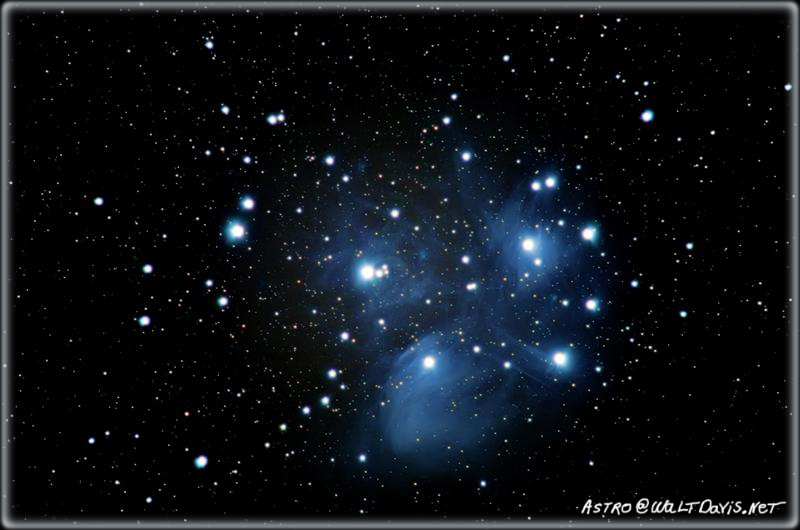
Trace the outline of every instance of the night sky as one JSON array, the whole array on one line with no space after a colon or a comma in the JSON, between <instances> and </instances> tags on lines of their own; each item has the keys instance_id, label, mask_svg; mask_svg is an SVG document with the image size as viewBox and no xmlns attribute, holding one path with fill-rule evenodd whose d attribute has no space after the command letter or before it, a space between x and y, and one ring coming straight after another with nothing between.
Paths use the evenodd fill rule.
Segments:
<instances>
[{"instance_id":1,"label":"night sky","mask_svg":"<svg viewBox=\"0 0 800 530\"><path fill-rule=\"evenodd\" d=\"M66 521L96 517L260 520L293 517L359 520L417 517L478 520L579 519L585 501L788 501L789 181L789 11L639 11L616 8L504 11L419 8L298 10L159 8L85 9L29 7L5 12L11 24L11 160L10 172L12 312L11 506L14 517Z\"/></svg>"}]
</instances>

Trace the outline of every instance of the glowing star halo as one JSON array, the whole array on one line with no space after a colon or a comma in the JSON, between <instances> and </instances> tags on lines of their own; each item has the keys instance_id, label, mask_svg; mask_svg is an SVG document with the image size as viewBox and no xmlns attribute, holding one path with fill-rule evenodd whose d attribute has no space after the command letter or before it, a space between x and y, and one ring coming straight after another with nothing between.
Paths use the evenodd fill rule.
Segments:
<instances>
[{"instance_id":1,"label":"glowing star halo","mask_svg":"<svg viewBox=\"0 0 800 530\"><path fill-rule=\"evenodd\" d=\"M567 355L563 352L556 352L553 356L553 363L557 366L562 367L566 365L567 361Z\"/></svg>"},{"instance_id":2,"label":"glowing star halo","mask_svg":"<svg viewBox=\"0 0 800 530\"><path fill-rule=\"evenodd\" d=\"M527 238L522 241L522 246L523 250L527 252L531 252L533 251L535 247L535 243L533 239L531 238Z\"/></svg>"}]
</instances>

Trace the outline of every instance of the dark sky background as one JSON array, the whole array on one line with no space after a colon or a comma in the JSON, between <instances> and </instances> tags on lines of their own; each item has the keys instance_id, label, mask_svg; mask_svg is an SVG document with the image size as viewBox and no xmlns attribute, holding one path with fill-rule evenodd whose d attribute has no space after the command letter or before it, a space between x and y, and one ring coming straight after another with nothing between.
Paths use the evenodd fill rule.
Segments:
<instances>
[{"instance_id":1,"label":"dark sky background","mask_svg":"<svg viewBox=\"0 0 800 530\"><path fill-rule=\"evenodd\" d=\"M13 357L12 513L18 517L70 520L83 517L290 517L577 518L585 500L787 501L788 188L789 12L639 12L606 8L568 11L281 11L183 9L85 11L32 8L11 11Z\"/></svg>"}]
</instances>

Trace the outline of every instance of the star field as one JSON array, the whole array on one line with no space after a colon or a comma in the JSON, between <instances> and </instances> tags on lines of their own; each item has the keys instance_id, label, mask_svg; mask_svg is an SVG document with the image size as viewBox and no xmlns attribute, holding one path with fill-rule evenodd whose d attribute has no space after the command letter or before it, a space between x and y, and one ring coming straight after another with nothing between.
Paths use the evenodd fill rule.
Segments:
<instances>
[{"instance_id":1,"label":"star field","mask_svg":"<svg viewBox=\"0 0 800 530\"><path fill-rule=\"evenodd\" d=\"M790 300L786 115L795 92L787 66L788 12L663 14L607 9L508 12L422 8L399 12L356 8L320 13L233 8L228 12L189 6L183 11L149 8L129 12L31 8L13 11L12 124L13 296L13 512L19 517L71 520L83 517L385 518L422 517L529 521L542 517L578 518L583 502L648 498L786 501L788 387L785 368Z\"/></svg>"}]
</instances>

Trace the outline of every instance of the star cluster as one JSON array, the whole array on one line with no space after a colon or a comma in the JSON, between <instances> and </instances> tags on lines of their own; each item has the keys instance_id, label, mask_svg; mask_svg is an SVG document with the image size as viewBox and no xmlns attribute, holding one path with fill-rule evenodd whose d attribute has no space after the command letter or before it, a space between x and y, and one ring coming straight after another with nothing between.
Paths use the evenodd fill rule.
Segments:
<instances>
[{"instance_id":1,"label":"star cluster","mask_svg":"<svg viewBox=\"0 0 800 530\"><path fill-rule=\"evenodd\" d=\"M786 13L773 10L759 17L658 16L618 8L504 13L450 8L396 12L358 8L315 12L241 9L181 12L141 6L136 16L51 9L15 12L13 84L13 282L14 512L29 517L237 517L255 520L302 516L533 520L553 516L575 519L586 499L631 501L643 496L779 501L785 498L787 400L784 356L789 312L785 264L788 257L785 115L795 91L785 61Z\"/></svg>"}]
</instances>

